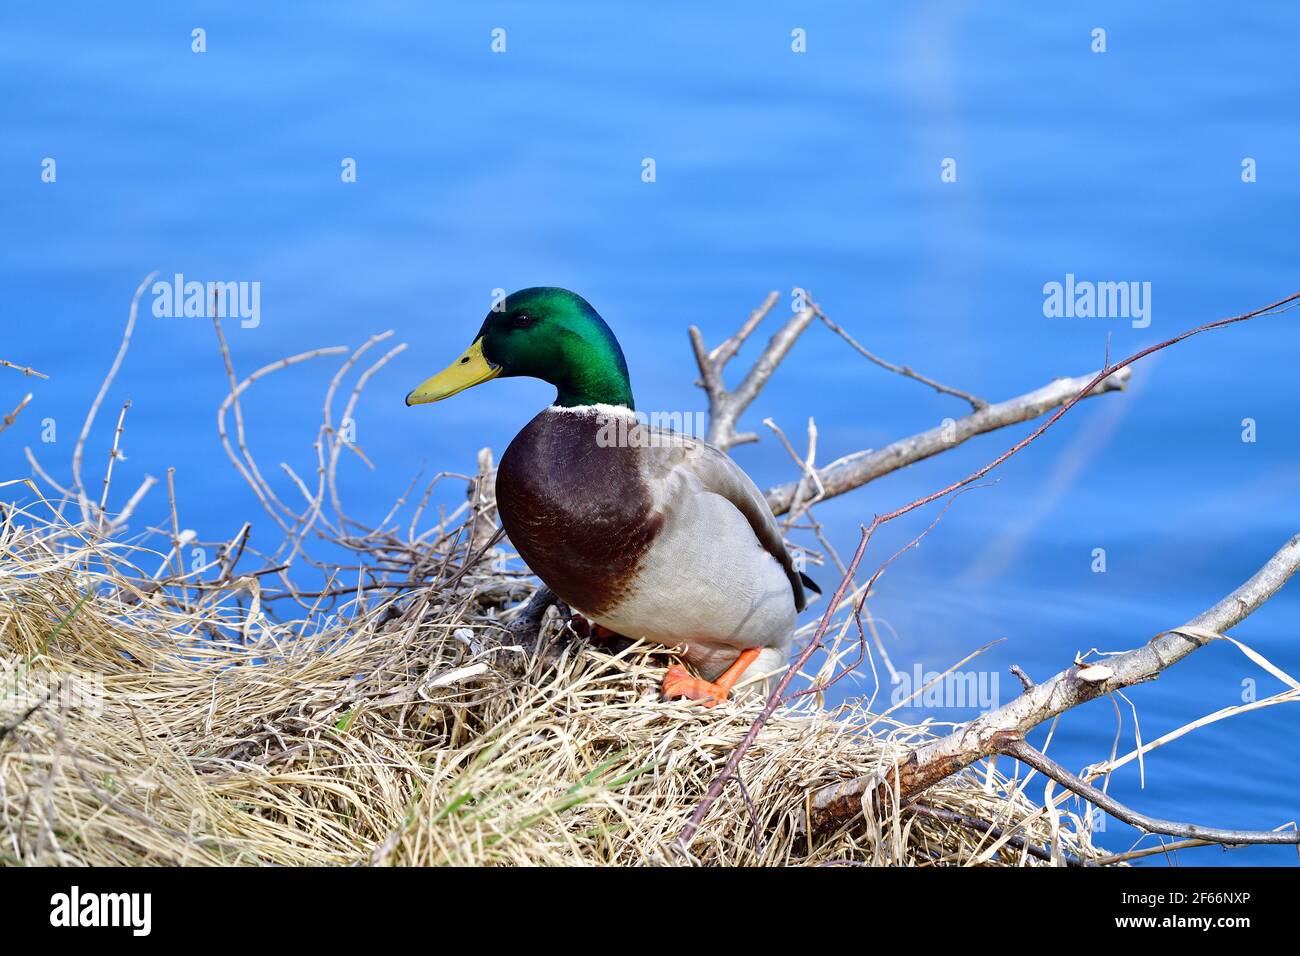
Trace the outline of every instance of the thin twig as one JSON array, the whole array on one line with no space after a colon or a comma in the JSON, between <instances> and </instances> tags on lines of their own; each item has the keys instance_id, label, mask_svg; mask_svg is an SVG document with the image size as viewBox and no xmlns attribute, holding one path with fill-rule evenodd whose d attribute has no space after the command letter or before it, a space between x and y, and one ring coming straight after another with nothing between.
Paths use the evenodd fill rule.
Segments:
<instances>
[{"instance_id":1,"label":"thin twig","mask_svg":"<svg viewBox=\"0 0 1300 956\"><path fill-rule=\"evenodd\" d=\"M363 372L358 378L342 414L342 421L354 420L355 408L361 394L372 377L391 360L407 348L407 343L400 343L392 348ZM328 482L332 504L341 522L350 520L343 512L337 489L336 479L337 463L341 449L345 446L361 455L354 442L342 442L336 432L331 435L332 439L328 469ZM392 333L374 338L365 344L368 346Z\"/></svg>"},{"instance_id":2,"label":"thin twig","mask_svg":"<svg viewBox=\"0 0 1300 956\"><path fill-rule=\"evenodd\" d=\"M2 418L0 418L0 433L3 432L12 425L33 397L33 393L27 393L13 410Z\"/></svg>"},{"instance_id":3,"label":"thin twig","mask_svg":"<svg viewBox=\"0 0 1300 956\"><path fill-rule=\"evenodd\" d=\"M128 499L119 512L109 521L109 525L115 530L119 530L125 526L142 500L158 481L151 475L146 474L141 483Z\"/></svg>"},{"instance_id":4,"label":"thin twig","mask_svg":"<svg viewBox=\"0 0 1300 956\"><path fill-rule=\"evenodd\" d=\"M1019 665L1013 664L1009 669L1012 674L1020 681L1024 690L1028 691L1032 689L1034 685L1032 680L1027 674Z\"/></svg>"},{"instance_id":5,"label":"thin twig","mask_svg":"<svg viewBox=\"0 0 1300 956\"><path fill-rule=\"evenodd\" d=\"M376 344L388 338L394 333L391 329L371 336L368 340L356 349L340 366L331 380L325 394L322 410L323 421L330 447L328 483L340 526L346 519L339 506L339 498L335 484L335 473L341 441L339 434L333 423L333 403L334 397L344 377L366 352Z\"/></svg>"},{"instance_id":6,"label":"thin twig","mask_svg":"<svg viewBox=\"0 0 1300 956\"><path fill-rule=\"evenodd\" d=\"M91 505L81 478L81 465L85 444L101 405L127 353L137 318L139 303L146 289L158 273L155 269L149 273L139 285L133 295L128 313L128 317L118 351L90 407L74 448L72 462L73 487L82 512L83 521L89 521Z\"/></svg>"},{"instance_id":7,"label":"thin twig","mask_svg":"<svg viewBox=\"0 0 1300 956\"><path fill-rule=\"evenodd\" d=\"M218 409L217 416L218 434L228 457L253 490L266 511L287 534L291 526L282 516L282 512L291 516L297 514L279 500L261 475L249 451L244 432L239 397L256 381L277 371L314 358L346 352L346 347L340 346L313 349L264 365L241 381L235 381L233 365L219 323L214 321L231 387ZM233 406L235 410L236 424L236 438L243 461L232 445L225 423L227 411Z\"/></svg>"},{"instance_id":8,"label":"thin twig","mask_svg":"<svg viewBox=\"0 0 1300 956\"><path fill-rule=\"evenodd\" d=\"M999 752L1013 757L1059 783L1116 818L1149 833L1202 840L1228 845L1287 844L1300 844L1300 829L1263 831L1228 829L1162 820L1145 815L1122 804L1101 790L1086 782L1022 739L1012 739L1005 742Z\"/></svg>"},{"instance_id":9,"label":"thin twig","mask_svg":"<svg viewBox=\"0 0 1300 956\"><path fill-rule=\"evenodd\" d=\"M1166 855L1182 849L1194 848L1206 846L1223 846L1213 841L1191 839L1135 850L1105 856L1095 860L1095 866L1108 866L1157 855Z\"/></svg>"},{"instance_id":10,"label":"thin twig","mask_svg":"<svg viewBox=\"0 0 1300 956\"><path fill-rule=\"evenodd\" d=\"M13 369L28 377L37 377L45 380L49 380L49 376L30 367L22 366L0 358L0 367L5 367Z\"/></svg>"},{"instance_id":11,"label":"thin twig","mask_svg":"<svg viewBox=\"0 0 1300 956\"><path fill-rule=\"evenodd\" d=\"M976 412L988 406L988 402L976 396L940 383L916 372L909 367L897 365L875 355L860 344L845 330L827 316L816 303L810 303L815 313L829 329L841 337L854 349L874 364L887 370L927 385L939 392L959 398L969 403Z\"/></svg>"},{"instance_id":12,"label":"thin twig","mask_svg":"<svg viewBox=\"0 0 1300 956\"><path fill-rule=\"evenodd\" d=\"M120 456L120 442L124 427L125 416L132 404L130 398L123 403L115 430L106 468L98 510L97 520L102 521L107 511L107 502L115 460Z\"/></svg>"}]
</instances>

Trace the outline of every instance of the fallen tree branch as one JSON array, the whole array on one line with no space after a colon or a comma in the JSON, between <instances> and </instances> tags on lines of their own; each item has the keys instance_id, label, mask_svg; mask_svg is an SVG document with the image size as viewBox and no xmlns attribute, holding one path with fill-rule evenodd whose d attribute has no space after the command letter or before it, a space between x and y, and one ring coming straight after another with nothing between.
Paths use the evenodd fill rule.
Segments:
<instances>
[{"instance_id":1,"label":"fallen tree branch","mask_svg":"<svg viewBox=\"0 0 1300 956\"><path fill-rule=\"evenodd\" d=\"M953 448L975 436L1034 419L1078 397L1091 397L1124 389L1132 374L1126 367L1098 381L1098 374L1058 379L1034 391L983 407L966 416L892 443L880 449L858 452L831 463L816 473L821 486L820 501L848 492L890 473ZM764 495L777 516L786 513L795 503L800 485L806 477L768 489ZM1083 396L1078 394L1089 382L1097 382Z\"/></svg>"},{"instance_id":2,"label":"fallen tree branch","mask_svg":"<svg viewBox=\"0 0 1300 956\"><path fill-rule=\"evenodd\" d=\"M1076 706L1118 690L1150 680L1209 641L1181 635L1176 628L1157 636L1150 643L1096 663L1076 664L1047 681L1035 685L1007 705L973 720L948 735L918 748L889 775L891 785L896 784L899 801L908 799L984 757L1007 750L1010 741L1021 739L1032 728ZM1223 633L1238 624L1269 599L1300 567L1300 534L1291 538L1255 575L1222 600L1185 625L1183 629ZM862 812L864 799L880 779L875 775L867 775L817 791L812 797L810 816L815 834L836 829Z\"/></svg>"},{"instance_id":3,"label":"fallen tree branch","mask_svg":"<svg viewBox=\"0 0 1300 956\"><path fill-rule=\"evenodd\" d=\"M1277 314L1300 299L1299 291L1280 300L1249 312L1199 325L1162 342L1146 347L1116 363L1107 362L1106 366L1031 433L981 468L939 490L916 499L884 515L877 514L863 530L859 543L847 569L823 615L812 638L783 674L744 737L732 752L722 769L713 780L677 839L678 848L685 850L707 814L735 773L739 764L776 708L786 701L786 691L795 676L821 647L832 618L860 565L872 536L880 526L975 483L1033 442L1097 387L1113 375L1145 357L1197 335L1265 315ZM868 593L900 550L876 570L864 587ZM930 783L952 774L977 758L978 754L963 764L945 770ZM827 799L837 807L849 802L833 796ZM1047 683L1034 688L1033 694L1038 695ZM838 785L818 792L834 791L846 785ZM1282 578L1268 595L1280 587ZM1300 542L1295 542L1296 550L1300 553ZM860 805L862 801L860 793L856 802Z\"/></svg>"},{"instance_id":4,"label":"fallen tree branch","mask_svg":"<svg viewBox=\"0 0 1300 956\"><path fill-rule=\"evenodd\" d=\"M1270 844L1300 844L1300 829L1261 831L1227 829L1168 821L1148 816L1123 805L1103 791L1090 784L1023 740L1011 740L1006 743L1001 752L1026 764L1102 809L1114 817L1148 833L1190 838L1231 846Z\"/></svg>"}]
</instances>

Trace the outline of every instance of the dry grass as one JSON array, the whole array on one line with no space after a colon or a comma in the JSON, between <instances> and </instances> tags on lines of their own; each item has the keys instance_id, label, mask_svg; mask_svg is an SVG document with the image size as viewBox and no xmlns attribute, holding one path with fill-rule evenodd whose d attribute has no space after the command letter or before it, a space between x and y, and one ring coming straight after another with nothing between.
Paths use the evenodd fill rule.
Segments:
<instances>
[{"instance_id":1,"label":"dry grass","mask_svg":"<svg viewBox=\"0 0 1300 956\"><path fill-rule=\"evenodd\" d=\"M683 853L673 847L682 826L761 707L755 695L710 709L658 698L667 654L592 644L553 610L544 625L543 653L527 653L505 630L534 589L524 570L496 545L490 455L481 455L476 476L438 474L417 496L415 481L374 529L343 512L336 475L340 459L368 461L345 433L366 382L405 346L371 352L392 334L374 335L343 360L327 390L307 481L285 463L279 494L254 460L242 405L253 383L300 362L349 352L342 348L316 349L273 362L240 379L219 324L214 323L230 389L218 412L219 441L264 511L227 542L201 542L179 520L172 472L168 471L169 526L132 536L126 525L156 481L150 476L113 511L108 508L112 469L129 402L118 417L102 491L95 495L81 478L86 440L128 346L149 275L136 290L118 354L86 418L72 455L72 483L63 487L27 449L27 460L47 491L24 479L0 483L20 496L12 507L0 503L0 863L77 865L786 864L1031 864L1098 859L1085 822L1061 807L1040 808L1025 795L1025 783L990 771L957 775L927 793L924 813L905 813L810 845L804 827L806 799L816 788L884 766L942 725L910 726L870 712L864 703L825 710L814 694L775 714L741 764L743 786L729 786ZM841 608L817 676L826 679L857 647L844 642L856 593ZM458 507L432 514L435 485L449 478L467 479L470 493ZM267 529L279 529L273 548L254 549Z\"/></svg>"},{"instance_id":2,"label":"dry grass","mask_svg":"<svg viewBox=\"0 0 1300 956\"><path fill-rule=\"evenodd\" d=\"M687 861L670 846L713 775L758 711L755 697L707 710L685 702L664 703L656 692L666 659L635 647L610 655L552 618L552 654L532 655L501 642L503 627L530 586L516 574L494 570L469 547L474 519L421 541L375 531L350 540L370 566L356 581L422 582L323 598L298 594L314 611L275 621L261 576L233 574L217 559L208 574L171 575L168 553L56 517L49 503L36 499L6 512L0 532L0 720L10 730L0 743L0 859L11 864L208 865L655 864ZM999 775L956 776L928 795L928 804L998 825L999 840L970 825L909 814L808 847L802 828L805 798L814 788L877 766L926 733L850 707L824 712L810 696L798 708L777 713L743 764L744 788L730 787L689 847L693 859L713 865L1032 863L1020 839L1076 857L1096 857L1082 822L1057 809L1055 820Z\"/></svg>"}]
</instances>

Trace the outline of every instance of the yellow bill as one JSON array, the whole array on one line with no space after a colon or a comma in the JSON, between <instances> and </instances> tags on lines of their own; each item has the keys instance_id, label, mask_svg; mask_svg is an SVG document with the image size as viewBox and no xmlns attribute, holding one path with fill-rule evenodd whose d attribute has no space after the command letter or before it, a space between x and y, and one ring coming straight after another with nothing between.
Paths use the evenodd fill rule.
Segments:
<instances>
[{"instance_id":1,"label":"yellow bill","mask_svg":"<svg viewBox=\"0 0 1300 956\"><path fill-rule=\"evenodd\" d=\"M427 380L407 395L406 406L439 401L497 376L502 368L490 364L482 353L482 338L478 338L457 361L441 372Z\"/></svg>"}]
</instances>

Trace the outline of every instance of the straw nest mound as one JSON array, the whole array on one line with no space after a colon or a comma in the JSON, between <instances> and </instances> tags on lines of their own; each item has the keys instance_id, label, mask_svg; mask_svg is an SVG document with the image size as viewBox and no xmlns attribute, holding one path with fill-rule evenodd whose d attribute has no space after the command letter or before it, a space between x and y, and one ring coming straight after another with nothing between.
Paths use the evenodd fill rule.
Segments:
<instances>
[{"instance_id":1,"label":"straw nest mound","mask_svg":"<svg viewBox=\"0 0 1300 956\"><path fill-rule=\"evenodd\" d=\"M201 573L172 568L177 542L164 531L142 539L67 521L40 499L0 513L0 858L8 864L118 865L745 864L1044 864L1025 844L1088 860L1098 857L1080 823L1061 810L1047 813L997 773L962 774L927 793L926 802L949 816L906 813L811 843L803 826L807 798L820 786L884 766L928 733L848 705L826 710L814 694L775 714L741 764L743 785L728 786L682 854L673 845L694 807L761 708L756 694L709 710L657 696L667 656L635 646L616 652L577 635L552 609L541 654L514 645L504 629L533 587L521 573L493 570L456 530L420 540L377 531L343 543L364 559L350 581L322 594L291 594L307 610L281 616L271 593L272 574L238 574L229 547Z\"/></svg>"}]
</instances>

